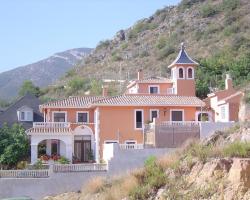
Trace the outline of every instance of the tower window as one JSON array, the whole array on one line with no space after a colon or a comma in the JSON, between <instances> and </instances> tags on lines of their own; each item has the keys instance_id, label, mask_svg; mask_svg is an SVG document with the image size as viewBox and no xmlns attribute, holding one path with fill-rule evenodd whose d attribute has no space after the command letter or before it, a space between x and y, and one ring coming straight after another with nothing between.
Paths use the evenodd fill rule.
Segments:
<instances>
[{"instance_id":1,"label":"tower window","mask_svg":"<svg viewBox=\"0 0 250 200\"><path fill-rule=\"evenodd\" d=\"M188 68L188 74L187 72L188 76L188 79L193 79L194 78L193 75L193 69L192 68Z\"/></svg>"},{"instance_id":2,"label":"tower window","mask_svg":"<svg viewBox=\"0 0 250 200\"><path fill-rule=\"evenodd\" d=\"M184 78L184 72L183 68L179 68L179 78L182 79Z\"/></svg>"}]
</instances>

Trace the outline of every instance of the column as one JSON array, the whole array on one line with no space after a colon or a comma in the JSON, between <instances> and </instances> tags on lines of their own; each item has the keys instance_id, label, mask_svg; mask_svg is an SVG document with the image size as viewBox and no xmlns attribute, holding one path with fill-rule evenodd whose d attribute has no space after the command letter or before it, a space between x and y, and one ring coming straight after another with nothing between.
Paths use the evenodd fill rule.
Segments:
<instances>
[{"instance_id":1,"label":"column","mask_svg":"<svg viewBox=\"0 0 250 200\"><path fill-rule=\"evenodd\" d=\"M73 151L72 147L73 149L72 144L73 143L66 143L66 158L70 160L71 163L72 161L72 157Z\"/></svg>"},{"instance_id":2,"label":"column","mask_svg":"<svg viewBox=\"0 0 250 200\"><path fill-rule=\"evenodd\" d=\"M52 141L49 139L47 139L46 142L46 154L50 156L51 156L51 151Z\"/></svg>"},{"instance_id":3,"label":"column","mask_svg":"<svg viewBox=\"0 0 250 200\"><path fill-rule=\"evenodd\" d=\"M35 145L31 144L31 164L33 164L37 162L38 152L38 146L36 143Z\"/></svg>"},{"instance_id":4,"label":"column","mask_svg":"<svg viewBox=\"0 0 250 200\"><path fill-rule=\"evenodd\" d=\"M95 146L96 144L95 151L95 158L97 163L100 163L100 155L99 140L100 128L99 123L100 125L100 112L98 107L95 111Z\"/></svg>"}]
</instances>

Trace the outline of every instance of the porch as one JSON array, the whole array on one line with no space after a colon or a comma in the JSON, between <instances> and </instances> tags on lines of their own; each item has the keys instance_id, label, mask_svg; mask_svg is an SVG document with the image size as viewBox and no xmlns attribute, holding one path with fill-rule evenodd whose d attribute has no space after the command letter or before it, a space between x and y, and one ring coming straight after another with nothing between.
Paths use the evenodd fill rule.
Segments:
<instances>
[{"instance_id":1,"label":"porch","mask_svg":"<svg viewBox=\"0 0 250 200\"><path fill-rule=\"evenodd\" d=\"M96 140L94 133L93 134L94 124L92 123L78 123L56 122L41 122L37 123L33 123L33 127L25 132L30 136L31 146L31 163L34 164L39 158L45 163L56 163L61 156L69 160L70 163L79 163L94 162L95 158Z\"/></svg>"}]
</instances>

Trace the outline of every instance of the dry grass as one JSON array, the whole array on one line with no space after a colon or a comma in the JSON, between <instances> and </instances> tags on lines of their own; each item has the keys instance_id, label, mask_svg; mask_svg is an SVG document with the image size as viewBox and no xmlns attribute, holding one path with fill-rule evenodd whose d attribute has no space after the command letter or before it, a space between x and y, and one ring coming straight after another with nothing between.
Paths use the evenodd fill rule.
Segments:
<instances>
[{"instance_id":1,"label":"dry grass","mask_svg":"<svg viewBox=\"0 0 250 200\"><path fill-rule=\"evenodd\" d=\"M105 185L105 179L101 177L95 177L89 181L88 184L83 187L82 188L82 193L87 194L94 194L100 192L104 189Z\"/></svg>"},{"instance_id":2,"label":"dry grass","mask_svg":"<svg viewBox=\"0 0 250 200\"><path fill-rule=\"evenodd\" d=\"M159 166L163 168L164 169L171 168L175 163L179 161L180 157L177 153L170 153L172 154L167 154L160 158L159 158L157 162Z\"/></svg>"}]
</instances>

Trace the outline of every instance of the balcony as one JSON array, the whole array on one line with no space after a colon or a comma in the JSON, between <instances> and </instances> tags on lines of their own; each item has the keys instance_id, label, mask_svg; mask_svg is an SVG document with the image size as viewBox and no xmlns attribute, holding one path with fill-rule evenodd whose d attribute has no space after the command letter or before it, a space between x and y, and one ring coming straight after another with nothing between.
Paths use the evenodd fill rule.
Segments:
<instances>
[{"instance_id":1,"label":"balcony","mask_svg":"<svg viewBox=\"0 0 250 200\"><path fill-rule=\"evenodd\" d=\"M68 128L70 127L70 123L66 122L34 122L33 124L33 128Z\"/></svg>"}]
</instances>

